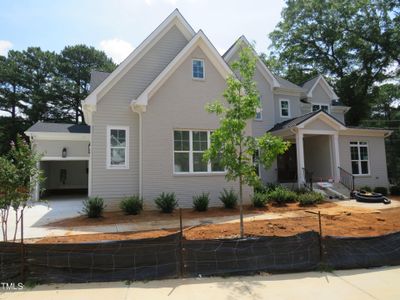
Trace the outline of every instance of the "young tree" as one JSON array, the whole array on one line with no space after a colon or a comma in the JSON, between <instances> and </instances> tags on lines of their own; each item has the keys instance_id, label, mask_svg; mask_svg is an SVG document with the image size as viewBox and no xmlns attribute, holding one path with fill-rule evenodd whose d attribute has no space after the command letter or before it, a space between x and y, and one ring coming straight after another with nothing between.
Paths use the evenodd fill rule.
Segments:
<instances>
[{"instance_id":1,"label":"young tree","mask_svg":"<svg viewBox=\"0 0 400 300\"><path fill-rule=\"evenodd\" d=\"M242 238L244 234L243 217L243 183L256 188L260 184L260 180L256 172L256 163L253 158L258 155L258 162L268 169L278 154L282 154L289 148L289 142L285 142L280 138L267 133L260 137L254 137L246 134L247 125L255 118L257 111L260 107L259 95L256 84L253 80L256 66L256 58L249 47L242 47L238 61L235 61L232 65L233 70L237 72L238 76L231 75L227 79L227 87L222 94L229 106L224 106L223 102L217 101L207 105L206 109L208 112L217 114L220 118L220 127L214 131L211 137L211 145L204 155L204 159L208 161L213 161L218 160L225 168L227 172L226 176L227 180L239 180L240 220L240 234Z\"/></svg>"},{"instance_id":2,"label":"young tree","mask_svg":"<svg viewBox=\"0 0 400 300\"><path fill-rule=\"evenodd\" d=\"M13 237L13 241L16 241L17 230L23 216L24 211L37 184L43 181L42 171L36 166L40 158L22 138L18 136L15 144L12 144L11 149L8 154L4 156L0 156L0 214L2 226L3 241L8 241L8 218L12 209L15 214L15 227Z\"/></svg>"}]
</instances>

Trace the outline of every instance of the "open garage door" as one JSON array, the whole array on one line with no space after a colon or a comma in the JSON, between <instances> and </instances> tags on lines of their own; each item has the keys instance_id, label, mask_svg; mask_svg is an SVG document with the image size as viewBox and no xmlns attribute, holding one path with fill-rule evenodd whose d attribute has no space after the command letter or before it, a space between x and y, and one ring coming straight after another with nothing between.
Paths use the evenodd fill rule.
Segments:
<instances>
[{"instance_id":1,"label":"open garage door","mask_svg":"<svg viewBox=\"0 0 400 300\"><path fill-rule=\"evenodd\" d=\"M88 160L69 160L67 161L58 160L54 161L41 161L40 166L44 174L45 180L42 184L42 192L41 197L42 199L51 198L64 198L64 196L82 196L86 197L88 194Z\"/></svg>"}]
</instances>

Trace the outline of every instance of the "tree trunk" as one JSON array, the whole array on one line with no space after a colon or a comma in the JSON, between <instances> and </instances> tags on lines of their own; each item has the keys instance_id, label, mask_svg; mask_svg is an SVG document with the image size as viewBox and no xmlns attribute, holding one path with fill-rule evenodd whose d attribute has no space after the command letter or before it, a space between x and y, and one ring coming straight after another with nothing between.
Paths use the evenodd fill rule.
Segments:
<instances>
[{"instance_id":1,"label":"tree trunk","mask_svg":"<svg viewBox=\"0 0 400 300\"><path fill-rule=\"evenodd\" d=\"M239 180L239 195L240 213L240 237L243 238L244 236L244 232L243 215L243 198L242 181L242 175L240 175Z\"/></svg>"}]
</instances>

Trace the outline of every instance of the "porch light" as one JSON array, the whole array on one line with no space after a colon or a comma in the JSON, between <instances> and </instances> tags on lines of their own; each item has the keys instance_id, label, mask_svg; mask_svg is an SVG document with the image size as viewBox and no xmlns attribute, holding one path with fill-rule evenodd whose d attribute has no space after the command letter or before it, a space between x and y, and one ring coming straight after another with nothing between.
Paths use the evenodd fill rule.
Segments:
<instances>
[{"instance_id":1,"label":"porch light","mask_svg":"<svg viewBox=\"0 0 400 300\"><path fill-rule=\"evenodd\" d=\"M65 146L62 150L62 157L65 158L67 157L67 149Z\"/></svg>"}]
</instances>

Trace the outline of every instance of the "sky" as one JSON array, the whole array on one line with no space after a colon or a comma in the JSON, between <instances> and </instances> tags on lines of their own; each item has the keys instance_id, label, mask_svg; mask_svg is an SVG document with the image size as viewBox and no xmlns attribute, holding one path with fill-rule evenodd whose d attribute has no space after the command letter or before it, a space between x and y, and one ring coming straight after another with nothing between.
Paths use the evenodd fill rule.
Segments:
<instances>
[{"instance_id":1,"label":"sky","mask_svg":"<svg viewBox=\"0 0 400 300\"><path fill-rule=\"evenodd\" d=\"M221 54L243 33L249 41L254 41L258 52L266 52L270 43L268 36L280 19L281 10L284 6L284 0L153 0L6 0L0 0L0 55L6 55L9 49L23 50L30 46L37 46L45 50L60 52L65 46L80 44L85 44L104 51L118 64L153 31L174 9L177 7L196 32L201 28Z\"/></svg>"}]
</instances>

